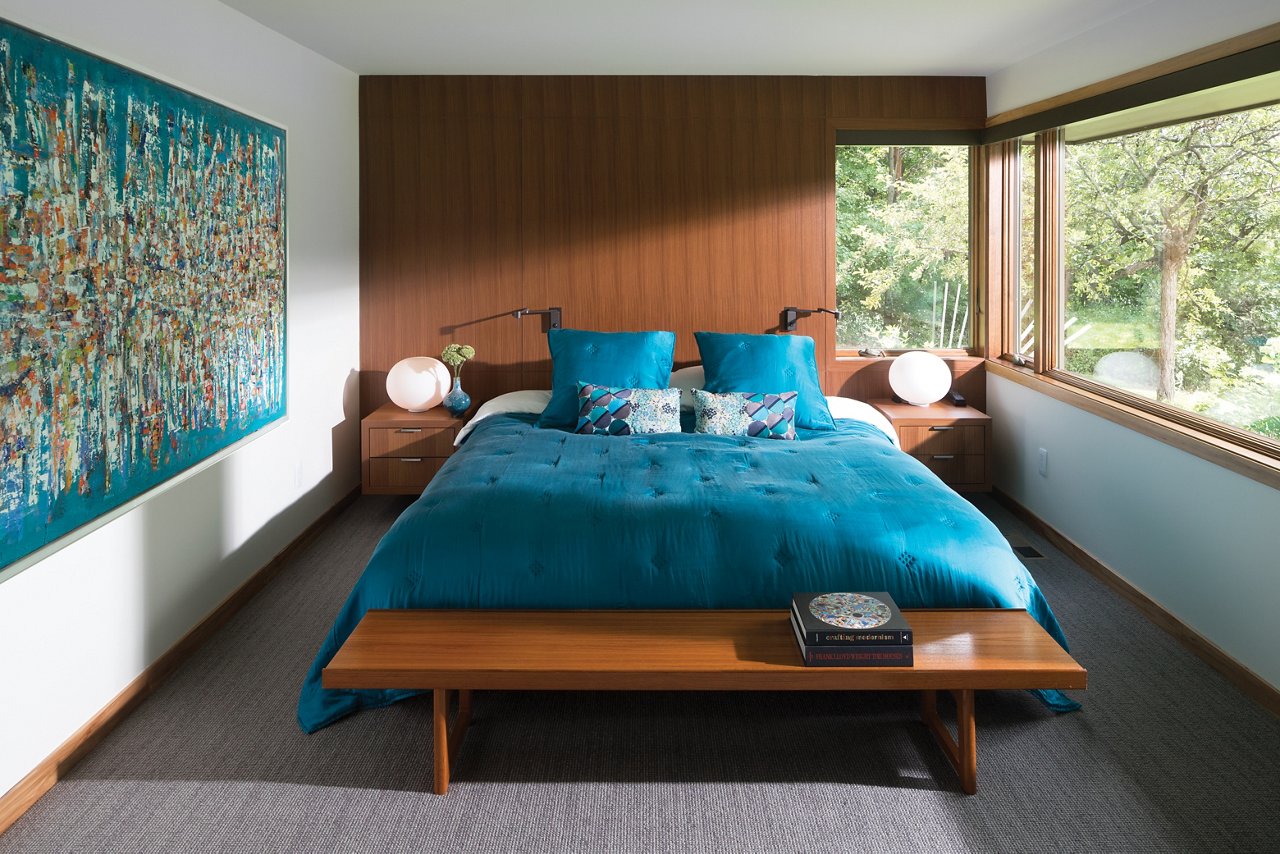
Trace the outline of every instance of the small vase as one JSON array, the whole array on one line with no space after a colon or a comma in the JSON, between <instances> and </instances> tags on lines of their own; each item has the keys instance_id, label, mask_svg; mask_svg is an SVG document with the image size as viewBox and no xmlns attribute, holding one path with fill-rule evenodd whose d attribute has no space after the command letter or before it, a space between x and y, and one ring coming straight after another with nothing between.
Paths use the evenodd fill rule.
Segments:
<instances>
[{"instance_id":1,"label":"small vase","mask_svg":"<svg viewBox=\"0 0 1280 854\"><path fill-rule=\"evenodd\" d=\"M444 398L442 402L445 409L455 416L460 416L471 407L471 397L461 388L460 377L455 375L451 391Z\"/></svg>"}]
</instances>

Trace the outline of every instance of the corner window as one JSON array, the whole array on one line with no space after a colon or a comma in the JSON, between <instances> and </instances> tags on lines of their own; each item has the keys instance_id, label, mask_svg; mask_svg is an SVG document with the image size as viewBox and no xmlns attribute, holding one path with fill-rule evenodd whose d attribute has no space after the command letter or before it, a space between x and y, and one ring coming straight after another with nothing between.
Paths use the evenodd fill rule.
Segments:
<instances>
[{"instance_id":1,"label":"corner window","mask_svg":"<svg viewBox=\"0 0 1280 854\"><path fill-rule=\"evenodd\" d=\"M837 325L838 349L965 349L971 345L970 266L970 149L968 145L837 145L836 152L836 295L842 318Z\"/></svg>"},{"instance_id":2,"label":"corner window","mask_svg":"<svg viewBox=\"0 0 1280 854\"><path fill-rule=\"evenodd\" d=\"M1102 385L1272 439L1280 439L1280 105L1221 113L1118 134L1101 120L1066 128L1062 164L1065 191L1063 308L1057 332L1060 349L1059 369Z\"/></svg>"}]
</instances>

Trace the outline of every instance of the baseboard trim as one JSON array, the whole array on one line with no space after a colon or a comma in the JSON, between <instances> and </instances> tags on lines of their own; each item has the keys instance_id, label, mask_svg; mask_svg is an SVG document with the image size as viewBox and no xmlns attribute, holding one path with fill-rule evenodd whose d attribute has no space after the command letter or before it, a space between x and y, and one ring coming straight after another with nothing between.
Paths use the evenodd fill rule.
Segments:
<instances>
[{"instance_id":1,"label":"baseboard trim","mask_svg":"<svg viewBox=\"0 0 1280 854\"><path fill-rule=\"evenodd\" d=\"M1053 527L1006 493L995 488L993 496L1030 527L1088 572L1136 607L1154 624L1165 631L1191 652L1220 673L1245 694L1273 714L1280 718L1280 691L1201 634L1183 622L1086 550Z\"/></svg>"},{"instance_id":2,"label":"baseboard trim","mask_svg":"<svg viewBox=\"0 0 1280 854\"><path fill-rule=\"evenodd\" d=\"M182 663L275 577L288 559L311 540L358 497L360 493L358 486L334 504L266 564L230 594L203 619L149 666L106 705L16 785L0 797L0 835L6 831L157 687L180 667Z\"/></svg>"}]
</instances>

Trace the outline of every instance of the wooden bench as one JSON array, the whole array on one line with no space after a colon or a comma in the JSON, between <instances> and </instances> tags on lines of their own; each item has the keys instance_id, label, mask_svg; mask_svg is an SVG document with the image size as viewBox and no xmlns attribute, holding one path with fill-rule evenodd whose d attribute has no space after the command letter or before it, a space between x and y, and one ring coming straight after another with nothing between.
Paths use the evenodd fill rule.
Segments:
<instances>
[{"instance_id":1,"label":"wooden bench","mask_svg":"<svg viewBox=\"0 0 1280 854\"><path fill-rule=\"evenodd\" d=\"M786 611L596 611L370 610L322 673L324 688L433 690L435 791L447 792L451 758L455 758L469 723L472 690L787 691L913 690L922 692L921 714L959 776L963 791L976 793L975 689L1084 689L1088 674L1023 610L906 610L915 638L914 667L816 668L802 665ZM954 738L937 715L937 691L951 691L956 701L957 734ZM458 692L458 713L450 733L446 716L452 693Z\"/></svg>"}]
</instances>

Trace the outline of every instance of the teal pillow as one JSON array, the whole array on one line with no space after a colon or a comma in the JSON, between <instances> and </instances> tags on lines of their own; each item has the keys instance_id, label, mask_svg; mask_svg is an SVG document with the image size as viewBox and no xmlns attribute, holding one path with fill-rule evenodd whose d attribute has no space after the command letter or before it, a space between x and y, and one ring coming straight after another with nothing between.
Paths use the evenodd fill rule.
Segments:
<instances>
[{"instance_id":1,"label":"teal pillow","mask_svg":"<svg viewBox=\"0 0 1280 854\"><path fill-rule=\"evenodd\" d=\"M820 385L813 339L805 336L785 335L695 332L706 377L704 387L709 392L757 392L762 389L793 389L797 392L796 411L796 427L832 431L835 426Z\"/></svg>"},{"instance_id":2,"label":"teal pillow","mask_svg":"<svg viewBox=\"0 0 1280 854\"><path fill-rule=\"evenodd\" d=\"M579 413L578 382L610 387L641 388L667 388L672 365L676 335L670 331L625 332L610 333L571 329L553 329L548 332L548 344L552 361L552 398L538 419L538 427L572 430L576 427Z\"/></svg>"}]
</instances>

